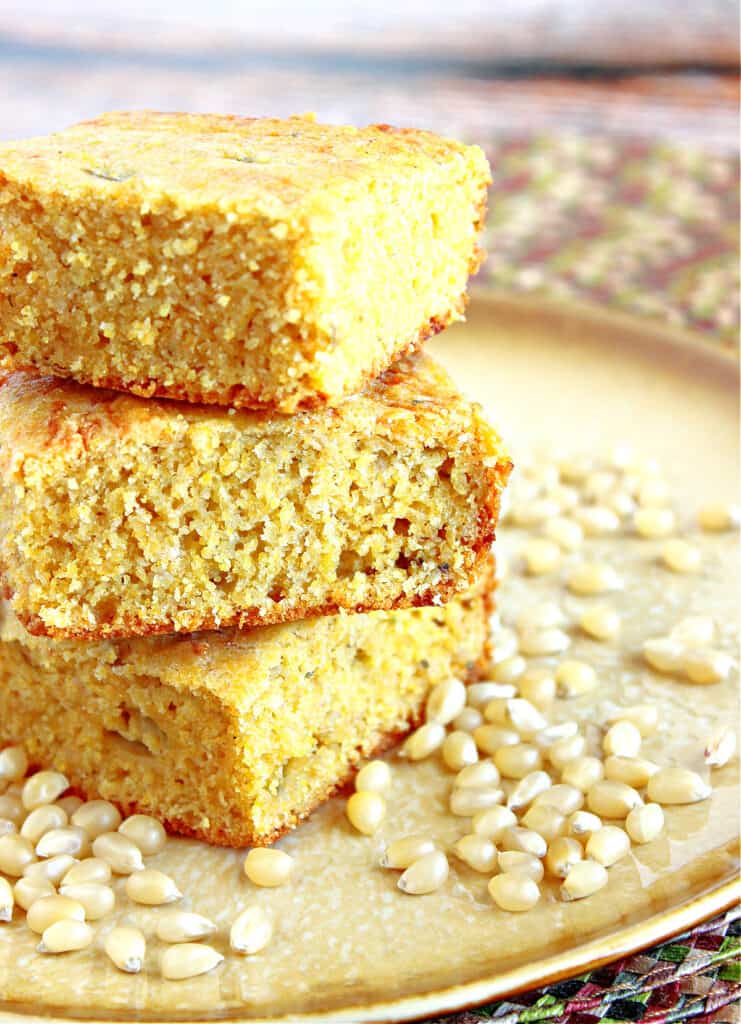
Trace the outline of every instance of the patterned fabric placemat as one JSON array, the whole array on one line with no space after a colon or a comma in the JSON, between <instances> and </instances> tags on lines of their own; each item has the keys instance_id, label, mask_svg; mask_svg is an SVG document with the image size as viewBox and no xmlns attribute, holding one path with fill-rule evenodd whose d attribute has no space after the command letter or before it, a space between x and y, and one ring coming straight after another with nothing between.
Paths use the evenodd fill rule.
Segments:
<instances>
[{"instance_id":1,"label":"patterned fabric placemat","mask_svg":"<svg viewBox=\"0 0 741 1024\"><path fill-rule=\"evenodd\" d=\"M549 136L494 141L488 148L494 178L486 236L488 255L479 280L503 288L563 298L582 298L704 332L709 340L727 347L739 346L739 160L694 149L646 141L584 136Z\"/></svg>"},{"instance_id":2,"label":"patterned fabric placemat","mask_svg":"<svg viewBox=\"0 0 741 1024\"><path fill-rule=\"evenodd\" d=\"M483 140L494 175L485 240L488 255L477 284L557 298L586 300L698 331L711 344L738 351L741 284L739 277L739 162L736 158L639 139L556 135ZM499 1024L585 1024L636 1021L646 1024L669 1024L680 1021L741 1022L741 910L736 909L656 947L585 974L473 1010L438 1019L427 1024L474 1024L495 1019Z\"/></svg>"},{"instance_id":3,"label":"patterned fabric placemat","mask_svg":"<svg viewBox=\"0 0 741 1024\"><path fill-rule=\"evenodd\" d=\"M741 909L735 909L663 944L571 979L450 1017L436 1019L428 1024L474 1024L494 1020L501 1024L582 1024L638 1022L642 1024L663 1024L691 1020L733 1024L740 1020L739 1001L741 997Z\"/></svg>"}]
</instances>

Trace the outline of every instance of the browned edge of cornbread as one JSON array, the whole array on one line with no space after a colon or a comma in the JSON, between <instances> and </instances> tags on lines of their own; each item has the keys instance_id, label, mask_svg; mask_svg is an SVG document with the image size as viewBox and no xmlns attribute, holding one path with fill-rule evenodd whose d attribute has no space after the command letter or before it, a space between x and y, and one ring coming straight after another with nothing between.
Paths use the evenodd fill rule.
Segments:
<instances>
[{"instance_id":1,"label":"browned edge of cornbread","mask_svg":"<svg viewBox=\"0 0 741 1024\"><path fill-rule=\"evenodd\" d=\"M303 822L320 806L334 796L346 789L362 766L360 762L380 755L394 747L424 721L424 709L409 720L405 729L386 734L374 747L368 750L358 749L358 763L350 766L344 776L337 781L309 807L303 809L281 828L268 835L240 834L238 837L219 828L204 830L195 829L178 819L161 819L166 831L173 835L200 840L211 845L233 848L271 845ZM495 558L488 557L484 569L482 600L484 622L487 626L495 607L495 592L497 584ZM485 646L480 659L468 670L465 681L467 685L485 677L491 663L491 639L487 628ZM153 814L152 808L143 808L135 802L122 803L110 798L124 816L139 813ZM72 786L70 792L85 800L98 799L99 795L95 790ZM48 766L34 763L29 769L33 771Z\"/></svg>"}]
</instances>

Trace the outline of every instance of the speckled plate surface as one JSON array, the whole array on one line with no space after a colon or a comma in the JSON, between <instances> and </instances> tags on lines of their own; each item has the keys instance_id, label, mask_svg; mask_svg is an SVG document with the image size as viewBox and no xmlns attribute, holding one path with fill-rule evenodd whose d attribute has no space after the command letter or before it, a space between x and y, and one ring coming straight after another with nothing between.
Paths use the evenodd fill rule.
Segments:
<instances>
[{"instance_id":1,"label":"speckled plate surface","mask_svg":"<svg viewBox=\"0 0 741 1024\"><path fill-rule=\"evenodd\" d=\"M445 810L451 777L432 759L417 766L395 763L389 816L372 840L352 833L344 820L342 800L332 801L281 845L297 858L294 883L278 890L255 890L240 872L242 854L175 840L150 865L168 869L187 896L185 905L214 918L220 929L213 945L225 951L229 921L249 902L261 902L274 916L277 934L268 950L248 961L230 956L217 971L184 983L159 979L157 939L151 939L144 972L134 977L117 973L101 956L99 942L113 922L105 919L92 949L58 958L40 956L20 917L0 930L0 1019L173 1020L232 1019L386 1021L436 1015L560 978L654 943L729 906L739 898L739 761L713 774L714 796L702 804L668 810L666 835L633 853L610 871L610 884L598 896L572 905L557 902L549 890L534 911L511 916L494 909L486 894L486 878L456 863L443 890L418 899L398 893L395 875L376 866L384 840L424 830L446 845L467 831L465 819L453 819ZM698 534L695 513L703 499L735 497L738 487L738 376L734 360L692 337L588 309L477 297L466 325L447 332L432 345L467 391L483 402L517 454L548 443L573 451L599 451L622 439L661 462L674 491L682 533L691 534L703 551L703 570L695 576L673 575L657 564L658 543L628 536L588 541L584 555L610 560L625 579L625 589L611 601L622 612L623 628L619 644L598 644L574 633L570 655L586 657L598 668L601 685L597 695L558 704L552 718L601 716L610 703L656 702L662 709L661 729L644 744L648 757L700 766L703 741L718 722L738 719L738 679L705 688L652 674L638 656L642 639L663 633L685 614L711 611L720 626L720 646L738 652L737 538ZM517 570L523 531L504 525L498 543L513 568L498 591L502 619L508 623L528 601L557 598L573 618L589 600L566 594L562 571L532 580ZM132 906L121 893L116 914L153 935L158 910Z\"/></svg>"}]
</instances>

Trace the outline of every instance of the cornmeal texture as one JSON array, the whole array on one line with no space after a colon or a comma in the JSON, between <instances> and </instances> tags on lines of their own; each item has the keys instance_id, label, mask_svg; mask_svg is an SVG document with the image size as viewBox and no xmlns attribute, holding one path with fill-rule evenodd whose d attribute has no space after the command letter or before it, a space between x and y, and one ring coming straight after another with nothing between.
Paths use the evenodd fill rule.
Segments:
<instances>
[{"instance_id":1,"label":"cornmeal texture","mask_svg":"<svg viewBox=\"0 0 741 1024\"><path fill-rule=\"evenodd\" d=\"M80 794L111 799L125 812L139 811L156 815L173 831L224 845L267 844L295 826L352 775L360 759L392 744L420 719L429 688L450 676L473 679L486 665L491 572L488 565L482 578L470 592L441 607L325 617L317 620L256 629L88 643L30 637L5 604L0 622L0 744L19 739L34 763L62 770Z\"/></svg>"},{"instance_id":2,"label":"cornmeal texture","mask_svg":"<svg viewBox=\"0 0 741 1024\"><path fill-rule=\"evenodd\" d=\"M197 402L289 411L322 403L333 404L463 314L467 276L478 268L482 255L477 243L484 216L489 169L482 151L423 131L374 126L360 129L319 124L308 118L272 119L140 112L109 114L54 135L0 146L0 359L5 369L32 368L94 385Z\"/></svg>"},{"instance_id":3,"label":"cornmeal texture","mask_svg":"<svg viewBox=\"0 0 741 1024\"><path fill-rule=\"evenodd\" d=\"M267 624L346 610L360 611L443 603L472 584L493 540L501 492L511 467L498 437L481 416L479 407L461 398L442 369L427 356L417 355L401 362L337 408L304 412L288 417L144 399L19 372L0 379L0 563L4 588L16 615L33 634L84 639Z\"/></svg>"}]
</instances>

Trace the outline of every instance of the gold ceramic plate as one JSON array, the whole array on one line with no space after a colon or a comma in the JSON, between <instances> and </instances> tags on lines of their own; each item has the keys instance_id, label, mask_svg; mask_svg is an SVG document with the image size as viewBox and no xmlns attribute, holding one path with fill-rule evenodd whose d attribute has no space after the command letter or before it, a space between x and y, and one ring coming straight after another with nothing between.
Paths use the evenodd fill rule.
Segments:
<instances>
[{"instance_id":1,"label":"gold ceramic plate","mask_svg":"<svg viewBox=\"0 0 741 1024\"><path fill-rule=\"evenodd\" d=\"M0 927L0 1019L187 1021L205 1020L386 1021L437 1015L567 976L650 945L724 909L738 899L738 760L715 774L711 801L667 811L667 833L611 868L609 887L591 899L566 905L547 892L537 908L520 916L495 910L486 894L486 879L455 862L445 888L425 897L405 897L395 887L396 875L376 867L384 840L422 830L447 845L468 830L466 819L453 819L445 810L450 778L433 758L415 767L396 762L388 819L372 840L351 832L343 816L343 800L332 801L281 845L297 857L294 882L278 890L255 890L240 872L242 854L176 840L150 863L169 871L187 897L185 906L206 914L220 926L214 945L225 951L229 923L247 903L261 903L275 916L276 938L263 955L247 960L229 956L219 970L184 983L164 982L158 977L158 941L152 937L143 973L123 976L105 961L98 946L110 922L101 922L96 948L60 957L42 957L21 919ZM738 485L738 381L734 361L704 341L599 311L476 297L467 324L445 333L433 346L464 388L483 402L517 454L547 443L578 451L598 451L622 439L661 462L675 490L681 525L703 549L703 572L693 576L674 576L657 563L658 544L629 537L588 541L589 556L611 560L625 580L625 589L612 600L624 620L619 644L598 644L574 633L571 655L587 657L600 671L599 695L559 704L554 717L602 717L614 703L656 702L662 707L662 730L645 743L646 756L700 766L703 741L718 723L738 719L737 682L699 688L653 674L638 657L642 639L663 633L685 614L711 611L721 627L720 646L737 652L737 550L734 537L697 534L696 505L706 498L735 498ZM528 580L517 569L523 533L506 524L500 531L499 550L513 568L498 592L505 623L528 601L557 597L572 617L589 601L565 593L562 573ZM158 910L132 906L120 892L117 915L153 936Z\"/></svg>"}]
</instances>

